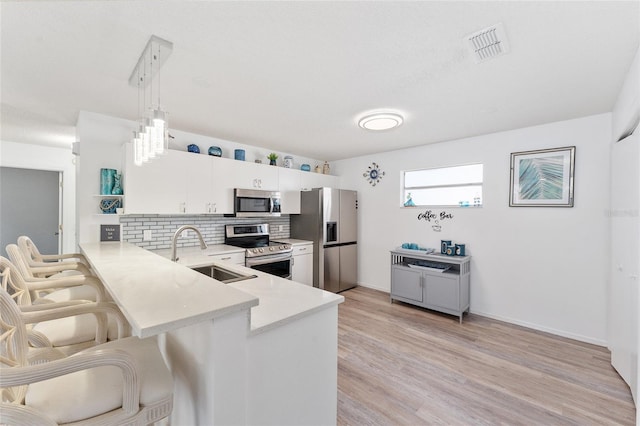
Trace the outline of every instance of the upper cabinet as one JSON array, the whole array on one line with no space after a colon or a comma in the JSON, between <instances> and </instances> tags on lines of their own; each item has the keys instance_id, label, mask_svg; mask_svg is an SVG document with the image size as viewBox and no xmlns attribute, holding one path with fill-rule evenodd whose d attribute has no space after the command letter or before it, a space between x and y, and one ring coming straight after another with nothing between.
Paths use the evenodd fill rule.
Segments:
<instances>
[{"instance_id":1,"label":"upper cabinet","mask_svg":"<svg viewBox=\"0 0 640 426\"><path fill-rule=\"evenodd\" d=\"M278 168L279 180L279 190L281 194L281 206L283 214L300 214L300 201L301 179L301 172L294 169L282 168Z\"/></svg>"},{"instance_id":2,"label":"upper cabinet","mask_svg":"<svg viewBox=\"0 0 640 426\"><path fill-rule=\"evenodd\" d=\"M300 214L300 191L318 187L338 187L339 180L336 176L326 175L279 167L174 150L169 150L166 154L140 166L133 165L133 151L130 144L126 144L124 174L125 214L232 214L234 210L233 205L233 188L272 190L281 192L283 214Z\"/></svg>"},{"instance_id":3,"label":"upper cabinet","mask_svg":"<svg viewBox=\"0 0 640 426\"><path fill-rule=\"evenodd\" d=\"M297 169L278 168L279 178L279 191L281 192L282 206L282 214L300 214L300 191L306 191L313 188L326 187L339 188L339 179L335 176L297 170Z\"/></svg>"},{"instance_id":4,"label":"upper cabinet","mask_svg":"<svg viewBox=\"0 0 640 426\"><path fill-rule=\"evenodd\" d=\"M131 144L125 144L126 154L124 179L124 194L126 198L125 208L125 214L141 214L145 213L164 214L171 214L184 213L186 209L186 188L188 180L187 175L182 171L186 169L187 162L182 152L170 150L162 156L140 166L133 165L133 149Z\"/></svg>"},{"instance_id":5,"label":"upper cabinet","mask_svg":"<svg viewBox=\"0 0 640 426\"><path fill-rule=\"evenodd\" d=\"M125 158L124 193L127 201L125 214L197 214L214 213L216 202L212 189L213 175L212 158L207 156L173 150L166 153L141 166L134 166L132 147L127 143Z\"/></svg>"},{"instance_id":6,"label":"upper cabinet","mask_svg":"<svg viewBox=\"0 0 640 426\"><path fill-rule=\"evenodd\" d=\"M219 161L225 170L225 180L232 187L246 189L255 189L270 190L274 191L278 189L278 167L255 163L242 161L217 158L216 165Z\"/></svg>"}]
</instances>

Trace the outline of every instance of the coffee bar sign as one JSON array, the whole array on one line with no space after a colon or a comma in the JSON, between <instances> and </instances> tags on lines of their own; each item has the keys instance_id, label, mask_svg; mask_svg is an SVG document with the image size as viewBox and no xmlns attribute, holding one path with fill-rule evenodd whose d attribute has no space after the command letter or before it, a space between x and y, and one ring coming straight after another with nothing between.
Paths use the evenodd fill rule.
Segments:
<instances>
[{"instance_id":1,"label":"coffee bar sign","mask_svg":"<svg viewBox=\"0 0 640 426\"><path fill-rule=\"evenodd\" d=\"M417 219L419 220L423 220L427 222L432 223L432 229L436 232L441 232L442 228L441 222L446 220L453 219L454 215L452 213L444 211L437 213L431 210L427 210L418 214Z\"/></svg>"},{"instance_id":2,"label":"coffee bar sign","mask_svg":"<svg viewBox=\"0 0 640 426\"><path fill-rule=\"evenodd\" d=\"M100 225L100 242L109 241L120 241L120 224L116 225Z\"/></svg>"}]
</instances>

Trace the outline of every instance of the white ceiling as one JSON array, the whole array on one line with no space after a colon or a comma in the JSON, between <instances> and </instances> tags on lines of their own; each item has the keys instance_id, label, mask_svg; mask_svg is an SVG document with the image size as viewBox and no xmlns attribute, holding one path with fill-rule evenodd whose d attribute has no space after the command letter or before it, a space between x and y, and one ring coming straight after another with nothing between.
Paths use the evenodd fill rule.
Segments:
<instances>
[{"instance_id":1,"label":"white ceiling","mask_svg":"<svg viewBox=\"0 0 640 426\"><path fill-rule=\"evenodd\" d=\"M75 125L80 109L135 120L137 116L137 89L128 85L128 79L144 47L152 33L174 43L173 51L161 71L162 105L169 112L171 128L319 159L333 160L551 122L611 111L622 82L640 42L640 1L533 2L441 1L405 2L227 2L157 1L21 1L1 3L1 139L20 142L69 145L75 138ZM475 64L463 40L464 36L501 21L512 51L482 64ZM355 121L363 112L389 107L405 114L405 124L394 130L376 134L359 128Z\"/></svg>"}]
</instances>

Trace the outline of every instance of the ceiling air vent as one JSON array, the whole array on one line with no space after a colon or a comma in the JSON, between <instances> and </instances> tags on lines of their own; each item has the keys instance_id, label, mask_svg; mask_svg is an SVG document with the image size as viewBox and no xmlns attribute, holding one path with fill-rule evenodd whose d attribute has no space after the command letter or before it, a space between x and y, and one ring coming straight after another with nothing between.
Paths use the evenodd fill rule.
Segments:
<instances>
[{"instance_id":1,"label":"ceiling air vent","mask_svg":"<svg viewBox=\"0 0 640 426\"><path fill-rule=\"evenodd\" d=\"M477 64L478 63L483 62L506 53L509 51L509 47L504 30L503 25L500 23L481 30L465 37L468 43L468 46Z\"/></svg>"}]
</instances>

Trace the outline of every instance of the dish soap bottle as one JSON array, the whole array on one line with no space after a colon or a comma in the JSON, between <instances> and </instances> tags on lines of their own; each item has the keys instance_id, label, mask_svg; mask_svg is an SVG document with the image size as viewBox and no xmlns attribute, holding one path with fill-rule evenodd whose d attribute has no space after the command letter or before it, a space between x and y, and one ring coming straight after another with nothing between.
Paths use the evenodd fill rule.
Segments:
<instances>
[{"instance_id":1,"label":"dish soap bottle","mask_svg":"<svg viewBox=\"0 0 640 426\"><path fill-rule=\"evenodd\" d=\"M323 167L323 174L330 174L330 167L327 161L325 161Z\"/></svg>"}]
</instances>

